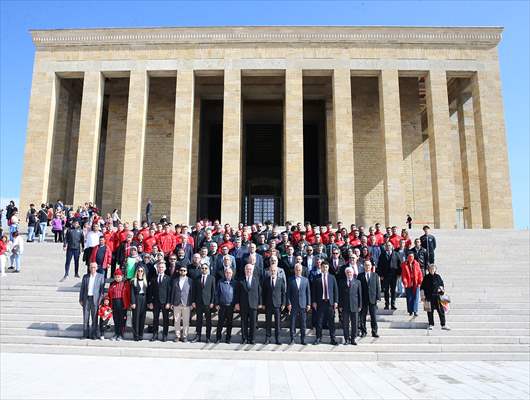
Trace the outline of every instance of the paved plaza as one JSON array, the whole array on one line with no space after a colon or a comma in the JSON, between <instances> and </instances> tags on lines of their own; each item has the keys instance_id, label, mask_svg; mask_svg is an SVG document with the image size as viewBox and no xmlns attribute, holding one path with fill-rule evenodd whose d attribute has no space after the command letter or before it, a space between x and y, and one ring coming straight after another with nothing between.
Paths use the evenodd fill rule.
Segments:
<instances>
[{"instance_id":1,"label":"paved plaza","mask_svg":"<svg viewBox=\"0 0 530 400\"><path fill-rule=\"evenodd\" d=\"M125 357L52 355L40 354L1 354L1 398L32 398L55 399L83 398L142 399L146 398L165 399L173 398L208 399L222 398L239 399L430 399L529 399L529 366L527 362L368 362L348 361L337 362L232 360L170 359ZM89 373L91 384L84 385Z\"/></svg>"}]
</instances>

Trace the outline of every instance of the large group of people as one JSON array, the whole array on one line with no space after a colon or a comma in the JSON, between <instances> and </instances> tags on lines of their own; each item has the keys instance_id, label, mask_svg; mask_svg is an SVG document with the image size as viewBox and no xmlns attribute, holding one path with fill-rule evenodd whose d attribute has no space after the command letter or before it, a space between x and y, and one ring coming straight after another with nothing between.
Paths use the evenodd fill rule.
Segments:
<instances>
[{"instance_id":1,"label":"large group of people","mask_svg":"<svg viewBox=\"0 0 530 400\"><path fill-rule=\"evenodd\" d=\"M298 324L301 344L306 345L306 329L315 329L315 345L322 342L324 330L329 334L330 344L336 345L335 324L337 315L343 332L344 344L356 344L356 337L368 335L367 320L370 316L370 334L378 338L377 303L384 299L384 310L396 310L396 297L406 297L407 311L412 318L417 317L420 298L428 314L429 330L434 324L433 312L438 312L442 329L447 329L441 297L445 293L443 280L436 272L435 259L436 241L428 226L423 226L424 234L413 240L406 229L376 225L367 228L353 224L348 229L339 221L334 227L331 222L323 226L286 222L283 228L269 222L234 226L204 219L191 226L174 224L164 215L157 221L152 221L152 202L148 202L144 221L122 222L117 209L103 217L93 203L87 203L74 210L57 201L54 205L43 204L38 211L32 204L25 217L28 227L27 242L43 239L49 225L56 241L61 243L65 251L65 267L61 282L70 278L70 264L74 261L74 278L80 278L80 262L85 263L87 272L82 278L79 300L83 310L83 338L103 339L105 330L114 328L113 340L122 340L130 313L134 341L143 340L147 312L152 312L151 340L167 341L170 321L174 321L175 341L220 342L231 342L234 315L241 316L241 343L255 344L258 313L265 313L265 343L280 343L280 321L290 319L289 344L294 343ZM13 220L16 211L10 217L10 237L4 235L0 244L0 261L7 243L17 241L19 219ZM190 323L194 317L196 333L189 339ZM214 337L212 330L212 314L217 314L217 325Z\"/></svg>"}]
</instances>

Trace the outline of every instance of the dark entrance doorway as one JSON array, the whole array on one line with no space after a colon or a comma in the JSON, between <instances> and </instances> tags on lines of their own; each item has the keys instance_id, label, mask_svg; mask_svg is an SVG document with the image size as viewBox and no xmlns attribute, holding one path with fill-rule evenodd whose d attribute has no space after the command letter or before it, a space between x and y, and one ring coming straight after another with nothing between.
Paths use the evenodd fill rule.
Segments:
<instances>
[{"instance_id":1,"label":"dark entrance doorway","mask_svg":"<svg viewBox=\"0 0 530 400\"><path fill-rule=\"evenodd\" d=\"M243 175L244 179L243 214L243 222L252 224L269 220L275 223L279 223L283 220L282 209L282 157L283 151L282 134L283 128L282 124L256 124L250 123L244 125L244 158Z\"/></svg>"}]
</instances>

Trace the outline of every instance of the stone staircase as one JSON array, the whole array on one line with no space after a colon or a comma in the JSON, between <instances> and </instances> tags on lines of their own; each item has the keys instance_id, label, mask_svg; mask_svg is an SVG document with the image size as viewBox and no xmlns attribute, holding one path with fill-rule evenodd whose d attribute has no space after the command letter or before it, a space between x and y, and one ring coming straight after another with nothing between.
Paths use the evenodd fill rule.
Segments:
<instances>
[{"instance_id":1,"label":"stone staircase","mask_svg":"<svg viewBox=\"0 0 530 400\"><path fill-rule=\"evenodd\" d=\"M441 331L436 313L435 330L427 331L427 316L422 310L417 318L408 317L404 298L397 300L398 311L379 310L378 318L380 338L367 337L359 340L359 346L331 346L325 343L319 346L283 345L263 345L264 333L264 315L259 316L259 327L256 345L241 345L239 333L240 319L234 319L233 344L173 343L173 327L167 343L125 340L121 342L80 340L82 332L82 312L77 300L80 280L71 278L63 283L57 282L63 275L64 254L61 246L52 242L27 244L22 265L22 272L1 278L0 291L0 345L2 352L56 353L67 354L144 356L201 358L227 358L301 360L381 360L385 361L410 360L440 361L447 360L529 360L530 340L530 303L529 232L512 230L435 231L438 243L437 263L448 293L452 299L451 310L447 317L451 331ZM288 324L285 320L282 325L282 341L288 341ZM307 341L312 342L314 333L309 333ZM337 335L340 343L342 331L338 328ZM126 338L132 338L129 328ZM325 330L324 342L328 341ZM113 335L107 331L106 338Z\"/></svg>"}]
</instances>

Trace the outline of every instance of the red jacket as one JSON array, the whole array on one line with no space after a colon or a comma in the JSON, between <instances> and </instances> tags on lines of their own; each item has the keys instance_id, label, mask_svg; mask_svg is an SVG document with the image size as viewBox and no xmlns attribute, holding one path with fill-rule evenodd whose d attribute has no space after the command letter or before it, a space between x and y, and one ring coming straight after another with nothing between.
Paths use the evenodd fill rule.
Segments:
<instances>
[{"instance_id":1,"label":"red jacket","mask_svg":"<svg viewBox=\"0 0 530 400\"><path fill-rule=\"evenodd\" d=\"M422 282L423 276L420 267L419 263L415 260L413 260L412 267L412 272L410 267L406 261L401 264L402 274L401 276L404 288L416 288L420 286Z\"/></svg>"},{"instance_id":2,"label":"red jacket","mask_svg":"<svg viewBox=\"0 0 530 400\"><path fill-rule=\"evenodd\" d=\"M354 247L358 247L361 246L361 240L358 238L353 237L349 239L349 244Z\"/></svg>"},{"instance_id":3,"label":"red jacket","mask_svg":"<svg viewBox=\"0 0 530 400\"><path fill-rule=\"evenodd\" d=\"M380 246L384 243L384 235L380 232L376 231L374 235L376 238L376 243L379 247Z\"/></svg>"},{"instance_id":4,"label":"red jacket","mask_svg":"<svg viewBox=\"0 0 530 400\"><path fill-rule=\"evenodd\" d=\"M111 284L108 290L108 296L110 300L111 305L113 299L121 299L124 305L124 309L128 309L130 304L130 287L127 281L123 280L123 281L119 283L115 281L111 283Z\"/></svg>"},{"instance_id":5,"label":"red jacket","mask_svg":"<svg viewBox=\"0 0 530 400\"><path fill-rule=\"evenodd\" d=\"M156 238L153 236L149 236L143 240L143 244L144 252L147 253L151 253L153 249L153 247L157 242Z\"/></svg>"},{"instance_id":6,"label":"red jacket","mask_svg":"<svg viewBox=\"0 0 530 400\"><path fill-rule=\"evenodd\" d=\"M101 305L98 310L98 314L103 320L108 321L112 318L112 308L109 306Z\"/></svg>"},{"instance_id":7,"label":"red jacket","mask_svg":"<svg viewBox=\"0 0 530 400\"><path fill-rule=\"evenodd\" d=\"M176 243L175 237L173 233L169 232L170 233L164 233L160 235L157 241L160 250L166 255L170 254L175 249Z\"/></svg>"},{"instance_id":8,"label":"red jacket","mask_svg":"<svg viewBox=\"0 0 530 400\"><path fill-rule=\"evenodd\" d=\"M2 255L6 253L7 249L7 247L6 243L3 242L5 241L0 240L0 255Z\"/></svg>"},{"instance_id":9,"label":"red jacket","mask_svg":"<svg viewBox=\"0 0 530 400\"><path fill-rule=\"evenodd\" d=\"M390 236L389 240L390 242L393 246L395 250L399 249L400 245L400 240L401 242L402 238L401 236L397 234L394 234Z\"/></svg>"},{"instance_id":10,"label":"red jacket","mask_svg":"<svg viewBox=\"0 0 530 400\"><path fill-rule=\"evenodd\" d=\"M105 243L109 249L113 252L116 250L115 245L115 241L114 232L112 232L107 231L104 235L105 239Z\"/></svg>"},{"instance_id":11,"label":"red jacket","mask_svg":"<svg viewBox=\"0 0 530 400\"><path fill-rule=\"evenodd\" d=\"M222 248L226 246L230 251L233 247L234 249L234 243L233 243L230 241L226 242L224 242L219 245L218 254L222 254Z\"/></svg>"},{"instance_id":12,"label":"red jacket","mask_svg":"<svg viewBox=\"0 0 530 400\"><path fill-rule=\"evenodd\" d=\"M107 247L106 245L106 249L103 261L102 266L105 270L111 264L112 256L112 252L108 245ZM100 245L99 245L92 247L92 250L89 261L90 263L95 262L96 262L96 257L98 250L99 252Z\"/></svg>"}]
</instances>

